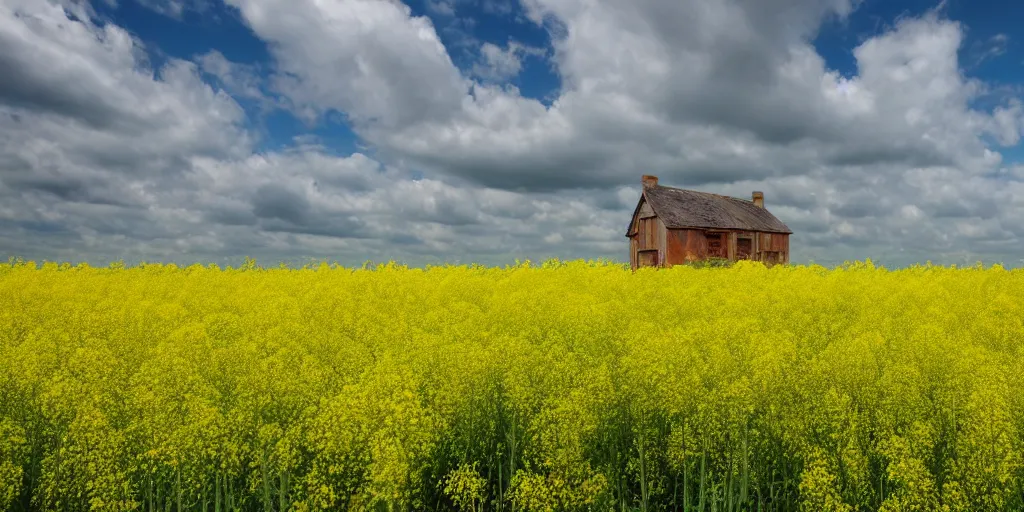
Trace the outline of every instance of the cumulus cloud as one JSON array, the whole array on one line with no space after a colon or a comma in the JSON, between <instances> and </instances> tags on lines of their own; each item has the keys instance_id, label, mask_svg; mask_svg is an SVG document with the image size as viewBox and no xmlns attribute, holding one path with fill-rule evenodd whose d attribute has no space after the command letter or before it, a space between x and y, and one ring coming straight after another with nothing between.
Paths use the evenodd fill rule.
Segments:
<instances>
[{"instance_id":1,"label":"cumulus cloud","mask_svg":"<svg viewBox=\"0 0 1024 512\"><path fill-rule=\"evenodd\" d=\"M453 258L498 263L515 257L626 257L625 227L639 193L639 175L657 173L663 183L746 197L754 190L764 190L768 207L794 230L793 259L829 262L868 257L897 262L1003 259L1024 248L1024 170L1004 163L998 149L1019 144L1024 124L1021 102L1009 95L988 110L974 106L991 88L964 75L959 59L965 28L934 13L905 20L854 48L857 71L848 76L829 69L810 41L827 20L843 20L859 7L854 0L683 1L629 0L520 0L521 15L549 31L554 46L546 51L562 85L549 106L504 83L520 72L522 59L543 52L514 43L481 45L479 63L465 74L456 67L431 22L396 0L227 0L274 53L273 73L229 61L217 51L150 70L140 44L121 28L67 15L59 3L16 0L0 6L0 73L17 78L0 83L0 248L22 248L55 258L71 254L170 260L185 253L199 259L253 254L271 259L326 257L355 261L396 257L418 261ZM263 99L270 90L295 113L313 118L342 113L374 154L333 155L328 148L300 143L283 152L255 153L237 99ZM503 14L508 3L490 2ZM68 0L63 7L86 9Z\"/></svg>"},{"instance_id":2,"label":"cumulus cloud","mask_svg":"<svg viewBox=\"0 0 1024 512\"><path fill-rule=\"evenodd\" d=\"M258 35L272 42L280 73L276 78L277 87L299 106L309 106L321 112L332 110L343 112L357 125L373 124L382 128L396 128L426 120L443 122L459 110L469 83L455 67L428 18L412 16L409 7L397 1L353 0L338 3L280 0L228 0L229 4L239 8L246 20ZM383 34L376 29L381 26L396 27L394 31Z\"/></svg>"},{"instance_id":3,"label":"cumulus cloud","mask_svg":"<svg viewBox=\"0 0 1024 512\"><path fill-rule=\"evenodd\" d=\"M1000 154L988 142L1011 147L1020 141L1020 104L1010 101L987 111L971 107L986 90L985 85L964 76L958 59L965 28L934 11L898 21L894 27L854 48L857 74L846 77L829 68L810 42L824 22L849 17L859 1L776 0L757 3L547 0L523 0L526 17L551 31L554 62L563 84L560 96L548 107L511 87L452 79L457 69L439 53L418 61L420 81L441 101L406 109L401 123L391 122L388 105L366 106L352 127L384 154L403 158L435 173L467 183L516 191L598 190L631 185L642 172L658 172L666 183L748 195L751 188L772 190L776 208L798 231L793 250L824 259L855 249L862 257L884 248L902 251L985 251L975 230L944 228L944 218L980 224L1020 214L1007 203L993 205L983 199L1018 186L988 177L1002 165ZM418 52L444 49L430 25L394 4L351 2L347 6L377 12L373 17L309 2L297 4L310 18L361 19L361 33L377 42L372 53L356 50L359 56L375 62L390 62L407 52L411 34L418 34ZM259 12L276 9L277 1L236 0L255 32L278 47L278 62L291 73L312 81L319 68L297 64L298 49L327 48L316 31L293 31L269 26ZM483 47L485 66L474 68L478 77L503 78L519 72L514 48ZM343 109L364 96L355 88L341 88L319 107ZM391 84L390 94L413 86L401 70L379 66L380 80ZM932 194L936 180L956 191L958 197L937 204ZM360 74L335 67L335 78L345 82ZM1008 233L990 228L985 233L994 236ZM409 93L408 102L427 101ZM923 212L923 216L901 215L907 211Z\"/></svg>"},{"instance_id":4,"label":"cumulus cloud","mask_svg":"<svg viewBox=\"0 0 1024 512\"><path fill-rule=\"evenodd\" d=\"M563 205L557 196L541 197L494 189L462 187L431 179L412 180L401 170L387 167L359 153L342 159L326 154L321 147L312 146L266 155L256 155L237 161L205 159L194 165L190 188L201 192L195 198L194 210L206 212L206 221L244 227L257 226L262 232L285 233L306 238L319 237L331 239L320 243L339 244L339 252L350 259L359 257L360 250L376 258L407 257L442 260L456 252L496 263L509 254L510 240L526 253L558 255L535 237L535 226L545 224L554 231L567 230L569 239L582 242L572 248L581 257L588 251L608 251L608 237L616 232L620 219L614 214L597 215L591 198L576 198ZM587 238L586 231L603 233L600 238ZM343 248L354 240L361 241L355 248ZM573 233L579 225L584 233Z\"/></svg>"},{"instance_id":5,"label":"cumulus cloud","mask_svg":"<svg viewBox=\"0 0 1024 512\"><path fill-rule=\"evenodd\" d=\"M806 40L827 16L846 16L854 6L849 2L781 1L742 8L729 2L663 4L659 2L534 2L531 9L559 19L570 35L556 40L555 53L564 91L550 109L510 88L468 83L457 71L426 19L411 17L405 7L394 3L351 1L342 9L311 3L296 4L310 19L359 20L359 32L374 41L373 54L337 55L330 38L356 31L337 31L327 38L316 30L288 30L263 13L283 8L275 1L235 0L257 33L276 44L280 66L289 72L288 85L305 91L299 84L328 83L327 73L342 84L371 83L388 84L371 92L343 85L318 100L296 91L290 97L308 99L321 109L338 109L351 115L356 130L372 143L418 159L420 163L492 186L508 186L519 179L524 187L606 185L628 179L619 169L636 164L665 169L687 166L699 185L720 172L728 178L746 167L765 178L787 170L757 171L762 153L811 140L829 163L844 165L896 160L916 164L959 164L963 154L953 154L989 121L965 106L975 92L975 84L960 80L955 53L962 39L959 26L933 18L906 22L895 30L856 49L861 74L849 80L829 70ZM479 75L506 77L519 72L518 48L485 45ZM429 50L412 68L384 65ZM528 170L564 176L540 183ZM967 124L943 124L937 116L956 117ZM723 142L709 148L707 132ZM935 130L922 139L921 129ZM354 66L360 60L376 65ZM913 68L899 60L914 60ZM348 44L358 53L361 45Z\"/></svg>"},{"instance_id":6,"label":"cumulus cloud","mask_svg":"<svg viewBox=\"0 0 1024 512\"><path fill-rule=\"evenodd\" d=\"M138 43L125 31L113 25L95 25L82 5L21 1L0 5L0 50L4 79L0 88L0 205L0 249L8 253L70 258L88 257L94 248L132 250L157 236L177 237L174 226L155 217L152 206L160 194L175 189L191 157L236 158L250 151L249 137L239 126L245 115L230 97L205 85L189 62L172 60L158 70L149 69Z\"/></svg>"},{"instance_id":7,"label":"cumulus cloud","mask_svg":"<svg viewBox=\"0 0 1024 512\"><path fill-rule=\"evenodd\" d=\"M103 263L118 259L176 261L233 261L246 254L295 262L306 258L329 257L350 263L374 259L413 257L441 260L458 253L478 255L477 261L502 262L512 246L522 251L543 248L528 226L549 219L556 203L506 191L454 186L435 179L412 180L407 172L389 168L364 155L335 156L326 148L301 142L284 152L253 153L242 110L228 94L201 81L199 68L213 75L237 97L257 97L260 93L256 71L227 61L218 53L205 54L195 64L174 59L159 69L149 69L141 44L117 26L95 24L89 16L73 17L58 3L6 4L0 20L0 45L11 80L5 81L0 96L0 249L11 255ZM570 221L588 220L585 208L577 206L578 213L562 217ZM576 254L583 256L590 241L584 241Z\"/></svg>"},{"instance_id":8,"label":"cumulus cloud","mask_svg":"<svg viewBox=\"0 0 1024 512\"><path fill-rule=\"evenodd\" d=\"M112 24L96 25L82 5L17 0L0 6L0 66L5 77L0 88L0 192L5 206L4 223L22 235L6 235L3 247L11 251L65 236L68 249L101 231L131 238L161 232L162 226L117 233L124 222L101 218L107 215L145 216L156 195L179 180L191 157L236 158L249 153L251 142L241 126L245 114L231 97L204 84L192 63L173 59L158 70L149 68L139 43L124 30ZM39 241L21 230L40 225L48 227ZM95 223L76 231L71 225L86 218Z\"/></svg>"},{"instance_id":9,"label":"cumulus cloud","mask_svg":"<svg viewBox=\"0 0 1024 512\"><path fill-rule=\"evenodd\" d=\"M260 99L266 97L263 88L263 80L258 69L254 66L241 64L230 61L220 52L216 48L198 56L196 60L202 71L214 75L233 96L252 99Z\"/></svg>"},{"instance_id":10,"label":"cumulus cloud","mask_svg":"<svg viewBox=\"0 0 1024 512\"><path fill-rule=\"evenodd\" d=\"M511 40L504 48L486 41L480 48L480 61L474 64L472 71L473 75L485 80L502 83L519 75L522 68L522 60L528 56L542 57L545 53L543 49L527 46Z\"/></svg>"}]
</instances>

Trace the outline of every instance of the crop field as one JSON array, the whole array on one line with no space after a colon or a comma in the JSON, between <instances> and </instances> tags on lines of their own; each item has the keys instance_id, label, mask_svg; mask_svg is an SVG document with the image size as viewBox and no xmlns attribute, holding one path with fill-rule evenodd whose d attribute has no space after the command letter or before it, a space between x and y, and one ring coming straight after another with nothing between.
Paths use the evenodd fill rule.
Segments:
<instances>
[{"instance_id":1,"label":"crop field","mask_svg":"<svg viewBox=\"0 0 1024 512\"><path fill-rule=\"evenodd\" d=\"M1024 510L1024 270L922 266L895 271L860 262L831 269L815 266L764 266L743 262L730 268L644 270L634 273L614 263L552 262L505 267L451 266L415 269L389 264L360 270L326 265L295 269L154 265L118 268L16 263L0 266L0 510L279 511L287 510L686 511L995 511Z\"/></svg>"}]
</instances>

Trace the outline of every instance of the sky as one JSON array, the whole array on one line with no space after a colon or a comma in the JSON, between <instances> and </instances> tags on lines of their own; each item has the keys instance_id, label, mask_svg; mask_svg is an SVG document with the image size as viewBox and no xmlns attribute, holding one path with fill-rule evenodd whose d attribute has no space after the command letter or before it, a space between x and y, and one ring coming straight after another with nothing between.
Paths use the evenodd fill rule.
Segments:
<instances>
[{"instance_id":1,"label":"sky","mask_svg":"<svg viewBox=\"0 0 1024 512\"><path fill-rule=\"evenodd\" d=\"M101 265L115 261L236 264L251 256L264 265L328 260L348 266L391 260L415 266L441 263L503 265L519 260L628 259L626 228L640 195L642 174L658 175L661 184L746 198L755 190L764 191L766 208L791 228L791 262L829 265L868 258L892 268L917 263L1024 265L1024 1L958 0L375 0L0 0L0 256Z\"/></svg>"}]
</instances>

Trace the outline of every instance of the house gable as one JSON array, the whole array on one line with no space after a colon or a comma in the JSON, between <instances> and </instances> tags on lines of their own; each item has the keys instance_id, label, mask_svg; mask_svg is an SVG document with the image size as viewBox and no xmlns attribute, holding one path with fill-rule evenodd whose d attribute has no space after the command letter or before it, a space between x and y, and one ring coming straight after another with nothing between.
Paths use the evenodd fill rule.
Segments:
<instances>
[{"instance_id":1,"label":"house gable","mask_svg":"<svg viewBox=\"0 0 1024 512\"><path fill-rule=\"evenodd\" d=\"M638 202L637 206L634 211L626 236L630 237L637 233L638 223L640 219L655 217L657 216L646 196L642 195Z\"/></svg>"}]
</instances>

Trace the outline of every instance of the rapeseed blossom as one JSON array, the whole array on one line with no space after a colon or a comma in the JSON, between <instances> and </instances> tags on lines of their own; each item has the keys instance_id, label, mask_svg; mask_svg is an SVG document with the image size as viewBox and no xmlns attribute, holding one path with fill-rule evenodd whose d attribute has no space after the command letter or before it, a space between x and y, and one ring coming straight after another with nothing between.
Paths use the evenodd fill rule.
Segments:
<instances>
[{"instance_id":1,"label":"rapeseed blossom","mask_svg":"<svg viewBox=\"0 0 1024 512\"><path fill-rule=\"evenodd\" d=\"M239 268L161 265L95 267L15 262L0 266L0 510L95 511L162 510L389 510L541 511L630 510L998 511L1024 509L1024 272L996 267L945 268L927 265L892 271L864 262L828 269L818 266L764 266L746 261L729 268L628 269L608 262L523 262L511 267L448 266L413 269L393 263L352 270L335 265L264 269L249 260Z\"/></svg>"}]
</instances>

